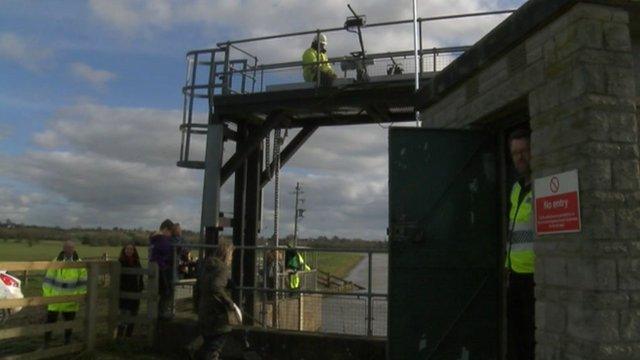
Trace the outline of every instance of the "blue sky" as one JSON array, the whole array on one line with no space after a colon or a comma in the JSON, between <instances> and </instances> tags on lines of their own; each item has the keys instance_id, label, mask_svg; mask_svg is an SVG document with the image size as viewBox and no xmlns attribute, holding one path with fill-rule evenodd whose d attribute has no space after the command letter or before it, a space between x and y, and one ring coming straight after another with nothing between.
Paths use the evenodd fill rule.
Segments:
<instances>
[{"instance_id":1,"label":"blue sky","mask_svg":"<svg viewBox=\"0 0 640 360\"><path fill-rule=\"evenodd\" d=\"M68 226L116 226L153 228L167 216L196 229L198 225L202 175L195 171L176 168L182 100L180 89L184 81L186 51L208 47L227 39L339 26L348 14L345 1L331 0L322 2L261 0L152 0L26 1L0 0L0 217L27 223ZM386 133L377 126L356 128L321 129L283 172L283 233L290 231L293 204L287 191L298 181L305 182L309 209L302 230L305 235L335 235L383 239L386 226ZM424 47L472 44L505 17L495 17L436 23L426 25ZM420 16L427 16L515 8L523 1L477 0L458 1L424 0L419 1ZM354 0L349 2L371 22L410 18L411 1L401 7L399 2ZM264 61L294 61L304 49L310 39L304 38L246 46ZM410 27L379 32L364 32L369 51L410 49ZM356 46L352 37L338 34L330 36L330 56L344 55ZM267 187L264 231L268 233L273 197ZM223 193L223 204L230 204L229 185Z\"/></svg>"}]
</instances>

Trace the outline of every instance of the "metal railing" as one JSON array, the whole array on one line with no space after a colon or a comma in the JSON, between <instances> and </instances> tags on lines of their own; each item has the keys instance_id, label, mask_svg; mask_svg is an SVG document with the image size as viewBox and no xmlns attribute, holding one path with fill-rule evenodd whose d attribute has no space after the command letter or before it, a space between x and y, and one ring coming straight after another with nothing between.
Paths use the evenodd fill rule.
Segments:
<instances>
[{"instance_id":1,"label":"metal railing","mask_svg":"<svg viewBox=\"0 0 640 360\"><path fill-rule=\"evenodd\" d=\"M187 53L187 67L185 83L182 89L184 97L182 123L180 127L182 139L178 163L182 167L202 168L204 163L190 155L192 135L206 135L207 126L212 120L214 112L213 105L213 97L219 95L240 95L251 94L256 92L318 88L322 85L320 76L316 76L315 82L305 82L302 77L303 61L294 61L271 63L259 63L260 54L252 53L264 51L263 41L279 39L295 42L296 37L325 33L348 31L344 26L337 27L304 31L219 42L216 48L195 50ZM362 68L367 77L377 77L376 81L412 80L416 76L414 51L408 49L403 51L376 53L367 53L363 56L353 53L349 56L335 57L328 59L328 63L340 70L340 76L333 85L339 87L361 82ZM484 12L418 18L418 56L420 77L431 76L451 63L469 47L465 46L436 48L425 46L423 35L423 24L431 22L509 14L515 10L501 10ZM411 24L413 20L393 21L368 24L362 30ZM209 99L206 108L193 103L195 99ZM251 43L256 44L256 50L249 51L238 46ZM399 61L402 66L402 75L395 68ZM322 62L304 65L318 67Z\"/></svg>"},{"instance_id":2,"label":"metal railing","mask_svg":"<svg viewBox=\"0 0 640 360\"><path fill-rule=\"evenodd\" d=\"M233 284L240 308L253 325L271 330L290 330L346 334L366 336L386 336L386 306L387 300L386 283L383 291L374 289L374 261L386 261L387 250L336 248L323 248L260 246L235 246L234 261L239 261L247 253L253 253L256 261L254 286L242 286L245 278L244 269L240 266L239 284ZM293 289L287 285L289 277L292 273L286 271L286 266L281 264L282 271L278 271L278 281L269 280L269 273L267 256L269 252L283 253L287 251L296 251L306 254L307 259L322 253L333 254L347 253L360 255L359 262L360 268L366 268L366 274L360 283L353 281L357 286L324 287L320 285L318 274L323 261L318 260L309 271L300 271L295 274L300 277L300 287ZM181 244L180 247L195 250L214 249L217 245L191 244ZM176 279L173 286L183 287L193 285L197 279L180 280ZM245 300L253 297L253 309ZM179 265L174 261L174 274ZM386 269L386 263L382 267Z\"/></svg>"},{"instance_id":3,"label":"metal railing","mask_svg":"<svg viewBox=\"0 0 640 360\"><path fill-rule=\"evenodd\" d=\"M254 43L269 40L292 38L309 35L317 35L321 33L340 32L348 31L345 26L303 31L226 41L216 43L217 48L191 51L187 53L187 57L213 51L219 51L225 53L225 61L220 63L231 63L228 57L235 55L230 50L235 50L241 58L246 57L254 62L254 66L244 70L253 72L252 79L257 81L256 72L260 72L261 92L264 84L264 71L303 66L301 61L286 62L258 65L258 56L240 48L238 44ZM430 49L424 47L423 30L423 24L429 22L510 14L516 10L491 11L417 18L418 28L418 55L420 59L420 72L429 71L437 71L423 66L423 58L425 54L436 56L455 48ZM412 24L414 19L401 20L367 24L362 28L365 29ZM372 59L397 56L414 56L414 50L396 52L388 52L371 55L367 54L364 59ZM346 60L357 61L361 58L354 56L348 57L331 58L328 62L333 63ZM227 67L221 73L230 75L238 71ZM453 52L463 52L467 47L457 47L459 50ZM189 91L191 87L185 86L182 91ZM315 86L320 86L318 78ZM324 62L318 62L312 65L319 65Z\"/></svg>"}]
</instances>

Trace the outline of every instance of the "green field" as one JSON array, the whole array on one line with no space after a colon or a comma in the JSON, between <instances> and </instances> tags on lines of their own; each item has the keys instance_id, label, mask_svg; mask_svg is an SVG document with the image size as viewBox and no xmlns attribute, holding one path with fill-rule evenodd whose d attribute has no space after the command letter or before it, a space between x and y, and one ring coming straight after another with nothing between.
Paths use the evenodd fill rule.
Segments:
<instances>
[{"instance_id":1,"label":"green field","mask_svg":"<svg viewBox=\"0 0 640 360\"><path fill-rule=\"evenodd\" d=\"M351 271L365 256L361 253L335 253L320 253L317 255L318 269L338 277L344 278L348 276Z\"/></svg>"},{"instance_id":2,"label":"green field","mask_svg":"<svg viewBox=\"0 0 640 360\"><path fill-rule=\"evenodd\" d=\"M42 241L35 243L30 246L26 241L8 240L0 240L0 261L49 261L56 257L61 250L63 244L59 241ZM316 267L321 270L332 274L339 277L346 277L350 272L362 259L365 255L357 253L329 253L325 252L316 254L312 253L306 255L307 261L312 267ZM110 259L114 259L118 257L121 249L119 246L93 246L77 244L76 249L81 258L95 258L107 253ZM141 258L147 259L147 247L139 246L138 251Z\"/></svg>"}]
</instances>

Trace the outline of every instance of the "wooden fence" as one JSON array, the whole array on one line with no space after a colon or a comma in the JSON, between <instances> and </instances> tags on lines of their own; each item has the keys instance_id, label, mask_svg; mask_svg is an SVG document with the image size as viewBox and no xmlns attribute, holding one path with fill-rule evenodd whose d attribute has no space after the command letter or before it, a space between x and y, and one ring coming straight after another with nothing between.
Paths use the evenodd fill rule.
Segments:
<instances>
[{"instance_id":1,"label":"wooden fence","mask_svg":"<svg viewBox=\"0 0 640 360\"><path fill-rule=\"evenodd\" d=\"M0 269L15 272L44 271L51 269L87 268L87 294L45 297L41 296L18 299L0 300L0 308L43 306L55 303L74 301L84 305L84 318L71 321L65 321L49 324L41 324L17 326L9 328L0 328L0 341L22 337L41 336L47 331L61 331L65 329L71 329L75 332L83 331L82 342L24 353L11 355L0 358L0 360L39 359L65 355L83 351L90 355L95 349L97 334L97 323L105 323L107 327L107 339L113 339L116 335L118 326L120 322L148 325L148 339L152 344L156 331L158 300L158 266L154 263L150 263L148 269L122 269L118 261L51 262L37 261L33 262L0 262ZM138 299L147 299L147 316L140 315L136 317L122 317L119 312L119 298ZM140 293L129 293L120 291L120 274L147 275L146 290ZM101 275L109 275L108 298L109 305L106 315L101 313L105 310L99 308L98 303L99 284Z\"/></svg>"},{"instance_id":2,"label":"wooden fence","mask_svg":"<svg viewBox=\"0 0 640 360\"><path fill-rule=\"evenodd\" d=\"M323 271L318 270L318 284L326 288L333 289L339 291L343 291L362 290L366 288L353 282L344 279Z\"/></svg>"}]
</instances>

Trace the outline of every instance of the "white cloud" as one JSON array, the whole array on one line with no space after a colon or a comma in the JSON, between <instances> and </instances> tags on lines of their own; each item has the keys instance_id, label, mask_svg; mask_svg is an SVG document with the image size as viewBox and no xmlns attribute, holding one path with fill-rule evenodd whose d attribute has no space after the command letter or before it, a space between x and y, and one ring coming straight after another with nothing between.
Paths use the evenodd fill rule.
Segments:
<instances>
[{"instance_id":1,"label":"white cloud","mask_svg":"<svg viewBox=\"0 0 640 360\"><path fill-rule=\"evenodd\" d=\"M4 59L15 63L31 71L37 71L41 70L47 66L47 62L52 56L52 51L29 39L24 38L9 32L0 32L0 59Z\"/></svg>"},{"instance_id":2,"label":"white cloud","mask_svg":"<svg viewBox=\"0 0 640 360\"><path fill-rule=\"evenodd\" d=\"M51 130L47 130L42 132L34 134L34 142L39 146L46 148L54 148L60 144L60 140L56 132Z\"/></svg>"},{"instance_id":3,"label":"white cloud","mask_svg":"<svg viewBox=\"0 0 640 360\"><path fill-rule=\"evenodd\" d=\"M199 218L202 174L197 171L177 168L175 164L178 154L180 137L177 125L181 118L181 112L126 108L113 108L85 103L59 110L49 121L43 131L33 135L34 143L39 147L17 157L0 157L0 166L3 176L31 188L41 189L51 201L44 204L32 204L24 216L28 222L69 226L142 226L154 229L163 218L175 218L190 228L197 229Z\"/></svg>"},{"instance_id":4,"label":"white cloud","mask_svg":"<svg viewBox=\"0 0 640 360\"><path fill-rule=\"evenodd\" d=\"M14 159L7 157L0 159L0 168L11 169L2 172L14 180L38 189L47 195L45 203L33 203L24 214L26 221L69 226L82 225L156 227L159 220L167 217L176 219L190 228L197 229L199 224L202 182L202 171L176 168L175 163L178 155L180 136L177 128L182 112L137 108L117 108L85 103L62 109L52 116L44 130L34 136L34 143L41 147ZM284 236L292 230L294 203L291 193L297 181L304 182L307 216L302 223L302 236L333 235L380 239L385 238L387 195L386 131L375 126L322 128L307 142L282 171L281 182L281 228ZM262 236L269 236L273 232L273 182L265 188L264 199L265 213ZM223 188L222 211L232 211L233 178ZM234 147L226 145L227 158ZM286 141L294 137L293 131Z\"/></svg>"},{"instance_id":5,"label":"white cloud","mask_svg":"<svg viewBox=\"0 0 640 360\"><path fill-rule=\"evenodd\" d=\"M93 15L106 25L129 38L149 38L158 37L169 30L187 28L194 29L211 41L203 47L226 40L340 26L350 14L344 0L329 0L321 2L272 0L255 0L239 1L217 0L144 0L138 1L116 0L107 1L91 0L89 4ZM506 17L502 15L463 19L428 22L423 23L424 44L426 48L444 45L470 45ZM240 45L258 56L261 62L287 61L298 60L302 51L310 42L312 35L244 44ZM383 28L364 28L365 47L368 52L381 52L411 49L413 29L411 23ZM504 0L431 0L418 2L419 16L424 18L434 16L505 9ZM368 23L408 19L412 18L412 8L410 0L402 3L383 0L352 0L351 4L358 13L367 15ZM343 31L330 33L330 56L348 55L349 51L358 50L359 46L355 35ZM512 7L522 4L525 0L515 0Z\"/></svg>"},{"instance_id":6,"label":"white cloud","mask_svg":"<svg viewBox=\"0 0 640 360\"><path fill-rule=\"evenodd\" d=\"M75 62L70 65L70 70L73 75L77 78L86 81L92 85L98 88L105 87L106 83L116 78L116 76L114 73L104 70L95 69L88 65L80 62Z\"/></svg>"},{"instance_id":7,"label":"white cloud","mask_svg":"<svg viewBox=\"0 0 640 360\"><path fill-rule=\"evenodd\" d=\"M26 193L20 194L15 192L13 188L3 185L0 188L0 218L3 222L6 219L10 219L14 222L20 223L25 221L30 211L33 207L43 203L45 199L43 195L39 193Z\"/></svg>"},{"instance_id":8,"label":"white cloud","mask_svg":"<svg viewBox=\"0 0 640 360\"><path fill-rule=\"evenodd\" d=\"M36 148L16 158L0 157L0 173L35 191L0 186L0 216L11 213L27 222L46 224L156 227L159 220L173 218L193 229L198 229L201 201L202 175L201 171L180 169L175 166L179 150L180 135L177 129L183 112L143 108L112 107L85 102L58 110L33 138ZM292 230L294 199L291 193L297 181L304 182L307 216L302 223L302 236L333 235L382 239L387 225L387 131L375 125L371 126L321 128L300 150L282 172L281 203L281 225L283 236ZM155 39L162 45L163 35L173 31L198 31L213 43L231 38L263 35L340 25L349 14L344 0L329 0L322 2L295 1L151 0L128 1L120 0L90 0L89 4L93 17L131 41ZM499 22L502 16L465 20L424 23L425 47L471 44ZM380 52L412 48L411 26L407 24L389 29L366 28L364 35L367 51ZM310 36L241 46L259 55L261 62L297 60L310 41ZM503 2L497 0L434 0L420 2L420 17L495 9ZM369 23L411 18L410 2L402 6L382 0L352 0L355 10L367 14ZM0 57L16 62L30 53L35 65L42 65L49 55L45 52L37 57L37 48L13 34L0 33ZM70 69L74 75L98 87L110 82L116 75L81 63L73 63ZM358 49L356 35L343 32L330 34L330 56L337 56ZM273 230L273 183L265 188L263 230L261 235L269 236ZM223 189L222 211L232 211L232 180ZM203 156L203 142L195 141L195 158ZM227 156L234 146L226 143Z\"/></svg>"}]
</instances>

